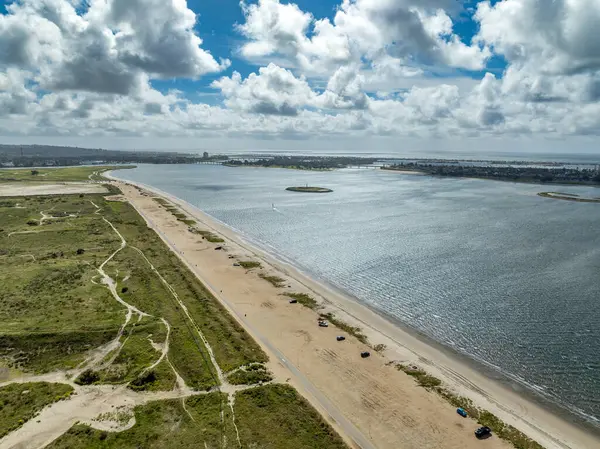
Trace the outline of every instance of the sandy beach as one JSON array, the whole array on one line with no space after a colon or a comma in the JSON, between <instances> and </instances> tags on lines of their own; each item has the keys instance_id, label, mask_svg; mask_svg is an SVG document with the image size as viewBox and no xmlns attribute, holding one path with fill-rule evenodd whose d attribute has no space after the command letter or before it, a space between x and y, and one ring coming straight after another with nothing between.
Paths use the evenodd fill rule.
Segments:
<instances>
[{"instance_id":1,"label":"sandy beach","mask_svg":"<svg viewBox=\"0 0 600 449\"><path fill-rule=\"evenodd\" d=\"M355 447L398 448L507 448L512 446L496 437L479 442L473 435L477 422L460 417L452 406L435 394L417 386L415 380L394 368L394 362L417 365L442 380L447 387L458 394L471 398L476 405L488 410L548 448L591 448L600 446L600 440L577 425L571 423L529 400L523 393L490 379L448 352L428 343L345 295L311 279L307 275L249 244L232 230L188 203L146 186L139 186L152 191L152 195L145 194L131 185L119 182L124 195L146 220L261 345L271 358L270 368L279 381L291 383L329 420L345 439ZM373 351L369 359L361 359L360 352L371 349L352 337L341 343L335 340L342 332L334 327L322 328L317 327L317 313L298 304L290 304L282 294L288 292L308 293L323 304L325 312L331 311L343 321L361 328L372 345L383 344L388 348L380 354ZM155 195L164 196L198 221L198 226L218 234L226 241L223 251L214 251L215 245L190 232L187 226L151 198ZM262 268L248 271L232 265L235 260L261 261ZM285 278L284 288L276 288L259 277L260 273Z\"/></svg>"}]
</instances>

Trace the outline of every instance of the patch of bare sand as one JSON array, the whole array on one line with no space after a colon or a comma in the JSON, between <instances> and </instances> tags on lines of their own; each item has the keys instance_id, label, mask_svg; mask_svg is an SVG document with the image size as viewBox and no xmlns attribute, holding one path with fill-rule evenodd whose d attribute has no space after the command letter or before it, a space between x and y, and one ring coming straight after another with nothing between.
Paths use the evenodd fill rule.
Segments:
<instances>
[{"instance_id":1,"label":"patch of bare sand","mask_svg":"<svg viewBox=\"0 0 600 449\"><path fill-rule=\"evenodd\" d=\"M101 184L85 183L37 183L33 184L15 183L10 184L0 184L0 197L17 196L55 195L56 194L78 194L107 193L107 191Z\"/></svg>"},{"instance_id":2,"label":"patch of bare sand","mask_svg":"<svg viewBox=\"0 0 600 449\"><path fill-rule=\"evenodd\" d=\"M76 422L84 423L101 430L122 431L132 427L136 423L131 411L135 406L142 405L152 401L182 398L188 396L188 392L182 392L175 390L171 392L137 393L124 386L95 386L83 387L74 385L77 391L67 400L60 401L45 408L34 418L26 422L23 426L0 439L0 448L5 449L41 449L69 430Z\"/></svg>"}]
</instances>

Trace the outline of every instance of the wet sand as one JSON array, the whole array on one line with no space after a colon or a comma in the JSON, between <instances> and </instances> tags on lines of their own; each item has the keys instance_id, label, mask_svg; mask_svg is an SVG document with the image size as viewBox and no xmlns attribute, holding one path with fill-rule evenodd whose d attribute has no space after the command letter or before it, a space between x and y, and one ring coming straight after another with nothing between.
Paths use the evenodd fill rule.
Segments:
<instances>
[{"instance_id":1,"label":"wet sand","mask_svg":"<svg viewBox=\"0 0 600 449\"><path fill-rule=\"evenodd\" d=\"M228 227L183 201L153 189L153 194L165 197L197 220L199 228L213 231L225 239L224 251L214 251L215 245L190 232L187 227L148 195L131 186L120 183L123 193L168 244L226 306L271 357L271 367L279 380L291 383L325 416L348 441L357 440L332 414L333 409L343 415L376 448L507 448L513 446L494 437L484 441L477 441L473 435L477 422L459 417L453 407L436 395L417 386L413 379L394 367L393 362L418 365L442 380L450 390L472 399L474 403L494 413L504 421L518 428L547 448L590 448L600 446L600 439L530 400L523 394L485 376L463 360L409 332L342 293L315 281L293 267L250 245ZM373 353L369 359L360 359L360 351L371 350L352 337L339 344L334 337L344 333L334 327L322 328L317 327L317 313L297 304L291 304L281 294L287 292L308 293L324 304L324 312L331 311L340 319L363 330L372 345L385 344L388 348L381 354ZM235 260L261 261L262 268L248 271L232 265ZM259 273L285 278L284 288L276 288L259 277ZM304 382L287 365L292 364L311 384ZM280 362L282 353L287 363ZM326 397L326 405L319 395Z\"/></svg>"}]
</instances>

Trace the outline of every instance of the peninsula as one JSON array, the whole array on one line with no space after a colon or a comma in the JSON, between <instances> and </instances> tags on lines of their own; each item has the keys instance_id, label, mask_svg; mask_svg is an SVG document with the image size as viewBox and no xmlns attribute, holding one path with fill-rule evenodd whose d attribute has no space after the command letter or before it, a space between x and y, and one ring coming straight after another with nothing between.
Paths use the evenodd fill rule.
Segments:
<instances>
[{"instance_id":1,"label":"peninsula","mask_svg":"<svg viewBox=\"0 0 600 449\"><path fill-rule=\"evenodd\" d=\"M600 203L600 197L596 198L587 198L574 194L565 193L557 192L542 192L537 194L538 196L555 199L575 202L590 203Z\"/></svg>"}]
</instances>

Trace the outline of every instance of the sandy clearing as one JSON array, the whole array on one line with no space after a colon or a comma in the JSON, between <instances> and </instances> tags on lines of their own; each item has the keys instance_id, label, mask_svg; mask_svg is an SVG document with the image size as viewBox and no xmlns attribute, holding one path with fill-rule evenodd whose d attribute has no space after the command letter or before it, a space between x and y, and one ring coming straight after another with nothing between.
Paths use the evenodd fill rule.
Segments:
<instances>
[{"instance_id":1,"label":"sandy clearing","mask_svg":"<svg viewBox=\"0 0 600 449\"><path fill-rule=\"evenodd\" d=\"M28 421L21 427L0 440L0 447L4 449L40 449L49 444L68 430L78 421L103 430L123 430L134 425L135 421L130 420L125 424L116 427L117 423L110 421L104 424L96 419L103 414L110 414L120 409L131 410L136 406L157 400L176 399L189 396L189 392L178 391L149 393L137 393L123 386L97 386L83 387L77 386L76 393L67 400L60 401L42 410L40 414ZM201 392L194 392L198 395L207 393Z\"/></svg>"},{"instance_id":2,"label":"sandy clearing","mask_svg":"<svg viewBox=\"0 0 600 449\"><path fill-rule=\"evenodd\" d=\"M419 364L440 378L457 393L472 398L475 402L526 433L548 448L582 448L599 447L599 438L530 401L521 393L490 379L447 352L430 345L353 300L314 281L292 267L251 246L228 228L187 203L162 192L157 192L178 205L207 228L217 232L227 240L225 253L210 251L214 246L201 241L147 195L120 183L125 194L179 252L179 256L220 296L232 305L234 314L248 330L257 329L284 354L378 447L468 447L510 447L496 439L481 442L473 440L472 431L477 424L459 418L453 408L436 396L417 387L411 378L385 364L393 360ZM352 339L341 345L335 343L336 328L317 329L315 312L287 304L278 294L287 291L308 292L325 300L329 309L348 322L361 326L373 344L382 343L388 346L383 357L376 355L366 362L357 358L357 353L365 347ZM260 259L267 270L285 278L291 289L276 289L257 277L258 269L249 272L233 267L229 256ZM293 376L280 366L275 369L277 376L286 376L294 383ZM324 410L307 392L303 391L319 410ZM262 307L265 302L272 303L272 308Z\"/></svg>"},{"instance_id":3,"label":"sandy clearing","mask_svg":"<svg viewBox=\"0 0 600 449\"><path fill-rule=\"evenodd\" d=\"M33 184L13 183L11 184L0 184L0 197L17 196L49 195L62 194L76 194L106 193L107 191L101 184L83 183L67 183L61 184L43 183Z\"/></svg>"}]
</instances>

